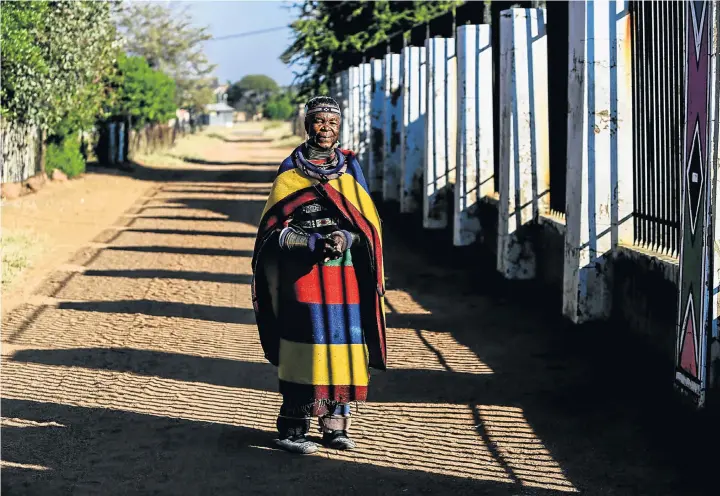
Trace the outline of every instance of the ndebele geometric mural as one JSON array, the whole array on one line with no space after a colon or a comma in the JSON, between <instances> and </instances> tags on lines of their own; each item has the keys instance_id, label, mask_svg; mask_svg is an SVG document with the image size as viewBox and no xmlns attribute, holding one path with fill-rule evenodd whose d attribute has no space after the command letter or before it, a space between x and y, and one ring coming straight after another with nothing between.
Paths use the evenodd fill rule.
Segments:
<instances>
[{"instance_id":1,"label":"ndebele geometric mural","mask_svg":"<svg viewBox=\"0 0 720 496\"><path fill-rule=\"evenodd\" d=\"M685 71L686 117L682 195L681 238L678 319L676 341L675 382L678 389L687 395L699 407L704 406L708 380L708 358L711 335L712 301L713 228L712 223L712 189L717 167L711 148L713 120L710 95L717 81L711 62L714 8L710 2L695 1L684 4L688 10L686 33L687 38Z\"/></svg>"}]
</instances>

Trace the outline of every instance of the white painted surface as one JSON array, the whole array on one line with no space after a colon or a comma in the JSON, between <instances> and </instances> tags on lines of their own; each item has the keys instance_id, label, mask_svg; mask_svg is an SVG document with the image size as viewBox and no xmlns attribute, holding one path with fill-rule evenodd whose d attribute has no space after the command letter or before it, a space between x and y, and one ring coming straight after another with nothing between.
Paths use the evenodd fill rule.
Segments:
<instances>
[{"instance_id":1,"label":"white painted surface","mask_svg":"<svg viewBox=\"0 0 720 496\"><path fill-rule=\"evenodd\" d=\"M457 28L458 114L459 122L457 136L457 168L454 203L453 241L455 246L467 246L476 241L481 229L477 211L478 202L482 197L493 193L494 160L493 141L493 105L491 27L487 25L468 25Z\"/></svg>"},{"instance_id":2,"label":"white painted surface","mask_svg":"<svg viewBox=\"0 0 720 496\"><path fill-rule=\"evenodd\" d=\"M360 113L360 98L361 92L360 67L349 67L350 89L350 109L348 121L350 125L350 140L346 147L357 153L360 146L360 124L361 120Z\"/></svg>"},{"instance_id":3,"label":"white painted surface","mask_svg":"<svg viewBox=\"0 0 720 496\"><path fill-rule=\"evenodd\" d=\"M340 71L340 99L338 102L340 106L342 114L342 123L340 135L340 145L342 148L346 148L350 146L352 138L352 120L350 106L350 95L351 91L350 74L348 70Z\"/></svg>"},{"instance_id":4,"label":"white painted surface","mask_svg":"<svg viewBox=\"0 0 720 496\"><path fill-rule=\"evenodd\" d=\"M371 108L370 117L370 152L368 158L368 175L367 179L369 188L371 193L377 193L382 191L382 186L384 151L384 125L385 103L384 78L384 60L372 60L370 64L371 66L371 99L370 104Z\"/></svg>"},{"instance_id":5,"label":"white painted surface","mask_svg":"<svg viewBox=\"0 0 720 496\"><path fill-rule=\"evenodd\" d=\"M546 13L544 9L512 9L501 12L500 29L500 80L499 195L497 268L507 279L532 279L536 272L536 259L534 249L519 228L538 219L539 214L549 211L549 169L547 63Z\"/></svg>"},{"instance_id":6,"label":"white painted surface","mask_svg":"<svg viewBox=\"0 0 720 496\"><path fill-rule=\"evenodd\" d=\"M405 47L402 53L402 105L403 123L401 131L401 157L400 212L405 213L412 213L418 211L421 207L422 201L424 156L425 134L426 88L426 49L422 47Z\"/></svg>"},{"instance_id":7,"label":"white painted surface","mask_svg":"<svg viewBox=\"0 0 720 496\"><path fill-rule=\"evenodd\" d=\"M596 0L570 3L570 53L569 64L566 220L565 253L563 281L563 314L576 323L609 317L612 297L605 265L608 254L617 249L619 243L632 241L633 175L631 71L629 54L624 51L629 48L627 1Z\"/></svg>"},{"instance_id":8,"label":"white painted surface","mask_svg":"<svg viewBox=\"0 0 720 496\"><path fill-rule=\"evenodd\" d=\"M359 142L357 152L357 156L367 180L369 170L368 167L370 144L370 128L372 87L371 64L368 63L359 65L360 71L360 101L359 124Z\"/></svg>"},{"instance_id":9,"label":"white painted surface","mask_svg":"<svg viewBox=\"0 0 720 496\"><path fill-rule=\"evenodd\" d=\"M383 167L382 192L384 201L400 201L400 138L402 122L401 69L401 54L388 54L385 58L385 96L384 135L385 147Z\"/></svg>"},{"instance_id":10,"label":"white painted surface","mask_svg":"<svg viewBox=\"0 0 720 496\"><path fill-rule=\"evenodd\" d=\"M427 64L427 99L426 118L424 188L423 203L423 227L430 229L441 229L446 227L448 223L447 209L453 200L453 186L455 182L457 115L457 59L455 55L455 38L432 38L425 41Z\"/></svg>"}]
</instances>

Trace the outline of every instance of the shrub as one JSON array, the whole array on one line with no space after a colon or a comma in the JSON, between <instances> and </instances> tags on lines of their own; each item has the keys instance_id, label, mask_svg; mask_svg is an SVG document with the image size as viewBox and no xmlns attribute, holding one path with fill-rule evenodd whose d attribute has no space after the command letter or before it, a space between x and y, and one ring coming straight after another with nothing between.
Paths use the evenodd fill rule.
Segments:
<instances>
[{"instance_id":1,"label":"shrub","mask_svg":"<svg viewBox=\"0 0 720 496\"><path fill-rule=\"evenodd\" d=\"M80 147L79 139L77 134L71 134L49 143L47 148L45 160L46 161L45 168L48 175L51 175L53 170L58 169L65 173L70 178L82 174L85 170L85 161L81 152Z\"/></svg>"},{"instance_id":2,"label":"shrub","mask_svg":"<svg viewBox=\"0 0 720 496\"><path fill-rule=\"evenodd\" d=\"M264 112L265 116L273 120L288 120L295 114L295 107L292 103L290 96L286 93L271 97L265 107Z\"/></svg>"}]
</instances>

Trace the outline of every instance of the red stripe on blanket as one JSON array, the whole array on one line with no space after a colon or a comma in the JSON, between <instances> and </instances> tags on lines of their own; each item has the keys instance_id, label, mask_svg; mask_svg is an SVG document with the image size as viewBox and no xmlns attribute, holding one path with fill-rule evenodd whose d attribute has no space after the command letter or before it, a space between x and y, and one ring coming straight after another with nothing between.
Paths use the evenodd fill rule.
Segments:
<instances>
[{"instance_id":1,"label":"red stripe on blanket","mask_svg":"<svg viewBox=\"0 0 720 496\"><path fill-rule=\"evenodd\" d=\"M261 237L267 232L275 228L282 222L289 217L292 212L302 204L315 200L318 196L316 192L312 189L306 189L297 192L280 201L269 210L261 221L259 229L259 237Z\"/></svg>"},{"instance_id":2,"label":"red stripe on blanket","mask_svg":"<svg viewBox=\"0 0 720 496\"><path fill-rule=\"evenodd\" d=\"M354 267L327 266L319 267L315 265L309 273L299 278L295 284L295 290L298 302L321 304L360 304L360 299L358 285Z\"/></svg>"}]
</instances>

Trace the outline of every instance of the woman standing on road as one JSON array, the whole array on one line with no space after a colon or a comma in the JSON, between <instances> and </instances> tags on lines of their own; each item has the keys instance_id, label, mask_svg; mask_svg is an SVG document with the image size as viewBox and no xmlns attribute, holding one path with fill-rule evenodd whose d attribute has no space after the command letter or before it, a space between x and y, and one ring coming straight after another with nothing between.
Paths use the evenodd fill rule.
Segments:
<instances>
[{"instance_id":1,"label":"woman standing on road","mask_svg":"<svg viewBox=\"0 0 720 496\"><path fill-rule=\"evenodd\" d=\"M312 417L317 416L325 445L335 449L351 449L356 445L348 436L351 403L366 401L369 378L368 366L382 370L386 368L384 285L380 221L358 162L353 152L337 148L342 115L336 101L328 97L315 97L306 104L305 128L309 138L280 165L261 219L253 257L253 302L262 345L267 359L278 368L279 387L283 400L277 421L279 437L277 444L288 451L307 454L317 451L318 446L307 439Z\"/></svg>"}]
</instances>

